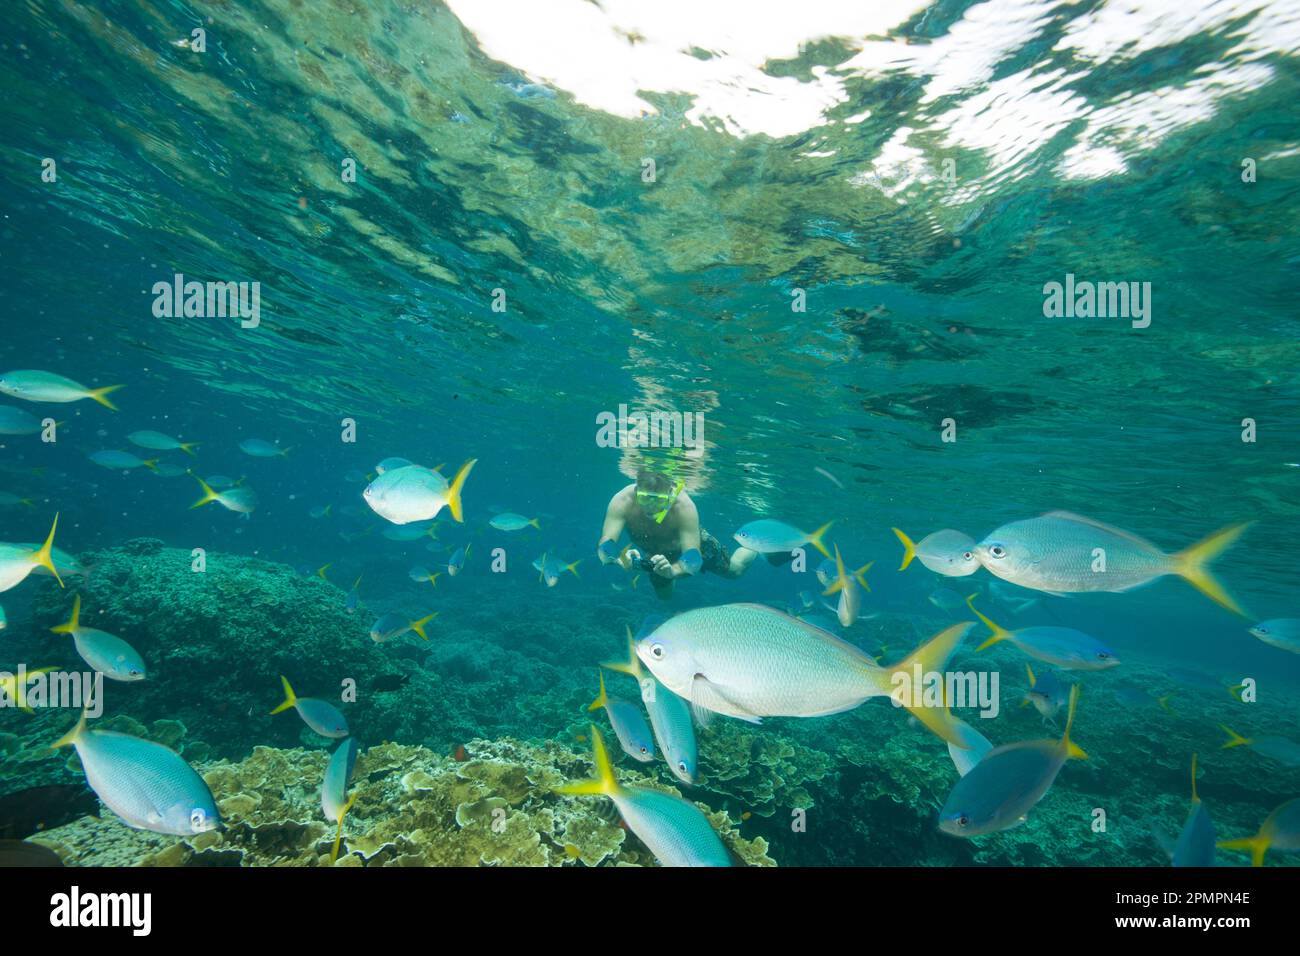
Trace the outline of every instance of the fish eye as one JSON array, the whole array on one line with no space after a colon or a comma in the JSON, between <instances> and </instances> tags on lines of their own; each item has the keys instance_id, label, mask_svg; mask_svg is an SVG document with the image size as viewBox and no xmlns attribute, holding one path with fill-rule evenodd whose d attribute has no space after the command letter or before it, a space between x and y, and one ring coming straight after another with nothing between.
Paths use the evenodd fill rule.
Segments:
<instances>
[{"instance_id":1,"label":"fish eye","mask_svg":"<svg viewBox=\"0 0 1300 956\"><path fill-rule=\"evenodd\" d=\"M190 819L191 828L197 831L205 825L207 817L206 812L201 808L196 808L191 812Z\"/></svg>"},{"instance_id":2,"label":"fish eye","mask_svg":"<svg viewBox=\"0 0 1300 956\"><path fill-rule=\"evenodd\" d=\"M1269 633L1269 629L1267 627L1260 625L1255 630L1260 633L1265 633L1263 634Z\"/></svg>"},{"instance_id":3,"label":"fish eye","mask_svg":"<svg viewBox=\"0 0 1300 956\"><path fill-rule=\"evenodd\" d=\"M678 761L677 768L681 774L686 775L688 774L688 769L684 761Z\"/></svg>"},{"instance_id":4,"label":"fish eye","mask_svg":"<svg viewBox=\"0 0 1300 956\"><path fill-rule=\"evenodd\" d=\"M994 544L989 547L988 551L991 556L995 558L1003 558L1006 554L1006 550L1001 544Z\"/></svg>"},{"instance_id":5,"label":"fish eye","mask_svg":"<svg viewBox=\"0 0 1300 956\"><path fill-rule=\"evenodd\" d=\"M1098 659L1105 660L1110 658L1109 652L1105 651L1098 651L1097 654Z\"/></svg>"},{"instance_id":6,"label":"fish eye","mask_svg":"<svg viewBox=\"0 0 1300 956\"><path fill-rule=\"evenodd\" d=\"M656 643L651 646L650 650L651 656L658 660L662 660L665 653L663 645Z\"/></svg>"},{"instance_id":7,"label":"fish eye","mask_svg":"<svg viewBox=\"0 0 1300 956\"><path fill-rule=\"evenodd\" d=\"M963 552L962 556L963 560L968 561L974 558L974 553L968 550Z\"/></svg>"},{"instance_id":8,"label":"fish eye","mask_svg":"<svg viewBox=\"0 0 1300 956\"><path fill-rule=\"evenodd\" d=\"M969 817L964 814L958 817L955 822L960 827L964 828L969 825L970 821Z\"/></svg>"},{"instance_id":9,"label":"fish eye","mask_svg":"<svg viewBox=\"0 0 1300 956\"><path fill-rule=\"evenodd\" d=\"M641 746L639 749L642 754L647 754L648 750L645 746Z\"/></svg>"}]
</instances>

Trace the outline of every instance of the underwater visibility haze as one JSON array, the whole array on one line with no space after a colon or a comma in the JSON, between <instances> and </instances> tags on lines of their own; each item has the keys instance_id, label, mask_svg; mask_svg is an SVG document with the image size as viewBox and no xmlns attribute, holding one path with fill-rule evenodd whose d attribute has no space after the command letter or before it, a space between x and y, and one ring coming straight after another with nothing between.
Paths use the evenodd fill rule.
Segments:
<instances>
[{"instance_id":1,"label":"underwater visibility haze","mask_svg":"<svg viewBox=\"0 0 1300 956\"><path fill-rule=\"evenodd\" d=\"M987 0L782 3L470 0L345 3L30 0L7 14L3 42L0 409L0 865L284 865L1273 866L1300 862L1300 423L1300 115L1300 4L1293 0Z\"/></svg>"}]
</instances>

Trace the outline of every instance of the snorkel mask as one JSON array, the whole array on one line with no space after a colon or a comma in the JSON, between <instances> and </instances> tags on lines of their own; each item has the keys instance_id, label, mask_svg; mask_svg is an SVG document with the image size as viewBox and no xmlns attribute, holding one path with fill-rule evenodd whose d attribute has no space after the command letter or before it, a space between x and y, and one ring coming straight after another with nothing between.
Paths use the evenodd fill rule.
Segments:
<instances>
[{"instance_id":1,"label":"snorkel mask","mask_svg":"<svg viewBox=\"0 0 1300 956\"><path fill-rule=\"evenodd\" d=\"M661 524L665 519L684 488L684 479L679 479L673 489L667 493L636 490L636 499L638 504L647 515L652 517L655 522ZM651 512L655 505L662 503L661 507L651 515Z\"/></svg>"}]
</instances>

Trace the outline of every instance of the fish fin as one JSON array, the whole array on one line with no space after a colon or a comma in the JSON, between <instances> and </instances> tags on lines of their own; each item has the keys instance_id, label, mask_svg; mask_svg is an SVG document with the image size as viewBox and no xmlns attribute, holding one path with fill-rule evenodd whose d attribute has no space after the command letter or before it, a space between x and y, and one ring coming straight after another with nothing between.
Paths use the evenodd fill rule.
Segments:
<instances>
[{"instance_id":1,"label":"fish fin","mask_svg":"<svg viewBox=\"0 0 1300 956\"><path fill-rule=\"evenodd\" d=\"M54 633L61 633L74 634L78 628L81 603L80 592L74 596L74 602L71 614L69 620L63 624L57 625L49 630Z\"/></svg>"},{"instance_id":2,"label":"fish fin","mask_svg":"<svg viewBox=\"0 0 1300 956\"><path fill-rule=\"evenodd\" d=\"M943 671L950 657L973 626L973 622L960 622L943 630L902 660L884 668L872 668L879 682L880 693L887 695L902 706L906 706L909 712L928 729L946 741L963 750L969 749L969 743L961 736L956 718L951 715L946 705L938 708L925 705L920 688L911 688L911 704L903 705L901 695L903 687L896 679L899 674L904 675L907 685L912 685L914 668L919 667L922 675Z\"/></svg>"},{"instance_id":3,"label":"fish fin","mask_svg":"<svg viewBox=\"0 0 1300 956\"><path fill-rule=\"evenodd\" d=\"M857 570L853 572L853 576L857 581L868 593L872 590L864 577L866 573L874 564L874 560L865 564Z\"/></svg>"},{"instance_id":4,"label":"fish fin","mask_svg":"<svg viewBox=\"0 0 1300 956\"><path fill-rule=\"evenodd\" d=\"M87 396L110 410L118 411L117 406L107 399L107 395L124 387L123 385L113 385L95 389L88 390Z\"/></svg>"},{"instance_id":5,"label":"fish fin","mask_svg":"<svg viewBox=\"0 0 1300 956\"><path fill-rule=\"evenodd\" d=\"M59 516L56 511L51 528L43 545L32 553L31 560L32 565L45 567L54 575L61 588L65 586L52 559L52 549Z\"/></svg>"},{"instance_id":6,"label":"fish fin","mask_svg":"<svg viewBox=\"0 0 1300 956\"><path fill-rule=\"evenodd\" d=\"M1269 841L1264 835L1257 835L1253 837L1232 840L1218 841L1215 846L1223 849L1248 850L1252 856L1252 866L1262 866L1265 854L1269 846Z\"/></svg>"},{"instance_id":7,"label":"fish fin","mask_svg":"<svg viewBox=\"0 0 1300 956\"><path fill-rule=\"evenodd\" d=\"M905 570L916 556L915 546L915 542L911 539L902 531L898 527L890 528L898 538L903 546L904 552L902 562L898 570L901 571Z\"/></svg>"},{"instance_id":8,"label":"fish fin","mask_svg":"<svg viewBox=\"0 0 1300 956\"><path fill-rule=\"evenodd\" d=\"M835 552L834 556L836 565L836 574L834 583L829 586L822 596L830 596L844 589L848 583L842 558L837 544L835 547Z\"/></svg>"},{"instance_id":9,"label":"fish fin","mask_svg":"<svg viewBox=\"0 0 1300 956\"><path fill-rule=\"evenodd\" d=\"M724 712L718 709L719 704L726 705L729 711L736 711L725 715L754 724L761 724L761 718L732 701L717 685L710 681L703 675L697 673L692 680L690 705L693 717L701 727L708 727L716 715Z\"/></svg>"},{"instance_id":10,"label":"fish fin","mask_svg":"<svg viewBox=\"0 0 1300 956\"><path fill-rule=\"evenodd\" d=\"M622 792L613 772L604 740L598 728L593 723L590 728L593 748L593 762L595 766L595 776L591 779L563 785L554 788L554 792L575 795L605 795L610 796Z\"/></svg>"},{"instance_id":11,"label":"fish fin","mask_svg":"<svg viewBox=\"0 0 1300 956\"><path fill-rule=\"evenodd\" d=\"M142 464L146 467L155 472L157 472L157 464L159 459L156 458L152 459L142 460Z\"/></svg>"},{"instance_id":12,"label":"fish fin","mask_svg":"<svg viewBox=\"0 0 1300 956\"><path fill-rule=\"evenodd\" d=\"M83 708L82 712L76 725L52 744L50 749L59 749L65 746L74 744L86 730L87 726L87 711Z\"/></svg>"},{"instance_id":13,"label":"fish fin","mask_svg":"<svg viewBox=\"0 0 1300 956\"><path fill-rule=\"evenodd\" d=\"M1042 517L1060 518L1089 526L1124 539L1146 550L1155 551L1159 550L1150 542L1130 532L1094 519L1071 512L1062 510L1057 510L1045 513Z\"/></svg>"},{"instance_id":14,"label":"fish fin","mask_svg":"<svg viewBox=\"0 0 1300 956\"><path fill-rule=\"evenodd\" d=\"M831 557L830 553L826 548L822 540L824 535L835 522L831 521L824 524L810 535L808 542L818 549L821 553L827 557Z\"/></svg>"},{"instance_id":15,"label":"fish fin","mask_svg":"<svg viewBox=\"0 0 1300 956\"><path fill-rule=\"evenodd\" d=\"M1243 617L1247 616L1245 612L1209 572L1210 563L1233 544L1249 528L1251 523L1242 523L1218 531L1188 548L1173 555L1175 573L1181 576L1204 594L1226 609Z\"/></svg>"},{"instance_id":16,"label":"fish fin","mask_svg":"<svg viewBox=\"0 0 1300 956\"><path fill-rule=\"evenodd\" d=\"M188 443L178 443L181 450L190 455L196 457L196 453L192 450L202 444L198 442L190 442Z\"/></svg>"},{"instance_id":17,"label":"fish fin","mask_svg":"<svg viewBox=\"0 0 1300 956\"><path fill-rule=\"evenodd\" d=\"M439 612L436 611L416 621L411 622L410 627L415 632L425 641L429 639L424 629L424 625L438 616Z\"/></svg>"},{"instance_id":18,"label":"fish fin","mask_svg":"<svg viewBox=\"0 0 1300 956\"><path fill-rule=\"evenodd\" d=\"M1036 685L1036 679L1033 671L1031 666L1026 662L1026 668L1031 689Z\"/></svg>"},{"instance_id":19,"label":"fish fin","mask_svg":"<svg viewBox=\"0 0 1300 956\"><path fill-rule=\"evenodd\" d=\"M1229 738L1228 742L1222 745L1221 749L1227 749L1239 746L1248 745L1251 741L1247 738L1242 737L1225 725L1220 725L1220 728L1227 734Z\"/></svg>"},{"instance_id":20,"label":"fish fin","mask_svg":"<svg viewBox=\"0 0 1300 956\"><path fill-rule=\"evenodd\" d=\"M597 697L588 706L588 711L594 711L603 707L608 703L608 699L602 671L598 669L599 685L599 692Z\"/></svg>"},{"instance_id":21,"label":"fish fin","mask_svg":"<svg viewBox=\"0 0 1300 956\"><path fill-rule=\"evenodd\" d=\"M995 623L976 609L973 604L974 598L978 596L978 591L967 596L965 600L968 607L991 631L991 637L976 648L977 652L1009 637L1011 633Z\"/></svg>"},{"instance_id":22,"label":"fish fin","mask_svg":"<svg viewBox=\"0 0 1300 956\"><path fill-rule=\"evenodd\" d=\"M355 802L359 794L359 791L355 791L344 805L339 814L337 821L337 830L331 853L330 861L331 865L336 863L341 843L343 821L346 815Z\"/></svg>"},{"instance_id":23,"label":"fish fin","mask_svg":"<svg viewBox=\"0 0 1300 956\"><path fill-rule=\"evenodd\" d=\"M534 518L527 523L540 531L539 518Z\"/></svg>"},{"instance_id":24,"label":"fish fin","mask_svg":"<svg viewBox=\"0 0 1300 956\"><path fill-rule=\"evenodd\" d=\"M566 570L572 573L575 577L579 577L576 569L583 559L580 559L567 565L566 566Z\"/></svg>"},{"instance_id":25,"label":"fish fin","mask_svg":"<svg viewBox=\"0 0 1300 956\"><path fill-rule=\"evenodd\" d=\"M197 508L217 499L218 495L202 478L197 475L193 475L200 485L204 493L203 497L191 505L191 509Z\"/></svg>"},{"instance_id":26,"label":"fish fin","mask_svg":"<svg viewBox=\"0 0 1300 956\"><path fill-rule=\"evenodd\" d=\"M620 661L604 662L601 666L614 671L630 675L640 681L645 675L638 656L635 651L635 640L629 626L625 625L627 640L628 659L624 662Z\"/></svg>"},{"instance_id":27,"label":"fish fin","mask_svg":"<svg viewBox=\"0 0 1300 956\"><path fill-rule=\"evenodd\" d=\"M1172 696L1172 694L1170 694L1157 698L1157 702L1165 711L1172 712L1168 704L1168 702Z\"/></svg>"},{"instance_id":28,"label":"fish fin","mask_svg":"<svg viewBox=\"0 0 1300 956\"><path fill-rule=\"evenodd\" d=\"M287 678L281 675L281 679L285 694L285 700L272 711L271 710L270 715L274 715L287 710L295 706L297 702L296 696Z\"/></svg>"},{"instance_id":29,"label":"fish fin","mask_svg":"<svg viewBox=\"0 0 1300 956\"><path fill-rule=\"evenodd\" d=\"M322 566L316 570L315 575L321 579L327 581L326 571L332 566L332 561Z\"/></svg>"},{"instance_id":30,"label":"fish fin","mask_svg":"<svg viewBox=\"0 0 1300 956\"><path fill-rule=\"evenodd\" d=\"M1065 730L1060 744L1066 755L1066 759L1078 759L1087 760L1089 756L1070 739L1070 735L1076 710L1079 693L1079 684L1075 683L1071 688L1067 720Z\"/></svg>"},{"instance_id":31,"label":"fish fin","mask_svg":"<svg viewBox=\"0 0 1300 956\"><path fill-rule=\"evenodd\" d=\"M463 464L455 476L449 488L447 502L453 518L457 523L463 523L463 508L461 495L464 484L470 472L476 463L478 459L470 459Z\"/></svg>"}]
</instances>

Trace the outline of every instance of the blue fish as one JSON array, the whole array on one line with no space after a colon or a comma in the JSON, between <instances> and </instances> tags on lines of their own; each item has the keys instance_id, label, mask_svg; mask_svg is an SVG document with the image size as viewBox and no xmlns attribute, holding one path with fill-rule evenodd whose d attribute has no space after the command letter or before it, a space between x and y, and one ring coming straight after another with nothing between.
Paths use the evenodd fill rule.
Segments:
<instances>
[{"instance_id":1,"label":"blue fish","mask_svg":"<svg viewBox=\"0 0 1300 956\"><path fill-rule=\"evenodd\" d=\"M285 701L270 712L272 716L291 708L295 708L304 721L314 732L326 737L339 738L347 736L349 732L346 720L341 712L330 703L316 698L298 698L287 679L282 674L281 678L285 694Z\"/></svg>"}]
</instances>

